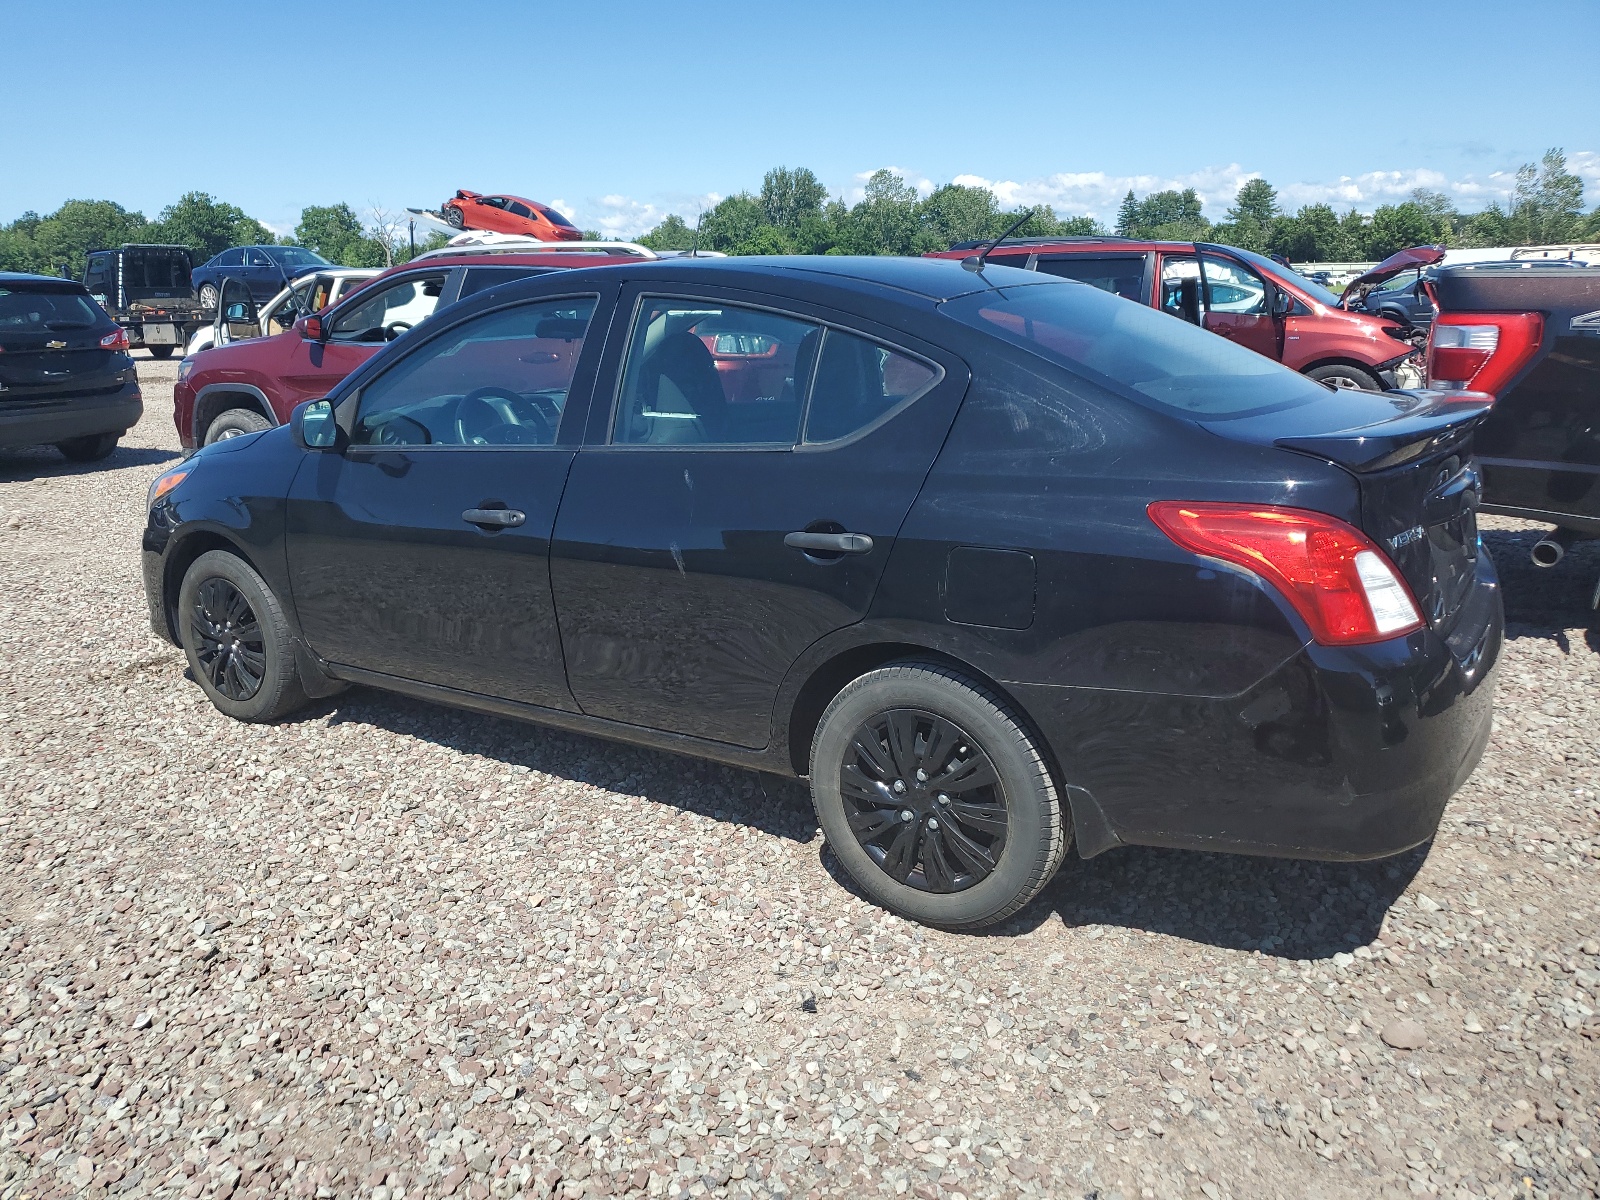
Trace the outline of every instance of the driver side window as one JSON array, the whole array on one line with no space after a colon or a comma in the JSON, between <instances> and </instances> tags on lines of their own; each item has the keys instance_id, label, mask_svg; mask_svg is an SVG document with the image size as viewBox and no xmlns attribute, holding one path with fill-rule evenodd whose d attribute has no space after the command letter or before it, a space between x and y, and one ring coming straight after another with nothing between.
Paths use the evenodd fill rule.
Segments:
<instances>
[{"instance_id":1,"label":"driver side window","mask_svg":"<svg viewBox=\"0 0 1600 1200\"><path fill-rule=\"evenodd\" d=\"M360 304L337 317L333 323L329 335L332 340L351 342L387 342L431 316L438 304L446 276L441 273L408 277L372 293Z\"/></svg>"},{"instance_id":2,"label":"driver side window","mask_svg":"<svg viewBox=\"0 0 1600 1200\"><path fill-rule=\"evenodd\" d=\"M591 296L535 302L478 316L423 346L362 389L351 445L382 446L517 446L552 445L597 299Z\"/></svg>"}]
</instances>

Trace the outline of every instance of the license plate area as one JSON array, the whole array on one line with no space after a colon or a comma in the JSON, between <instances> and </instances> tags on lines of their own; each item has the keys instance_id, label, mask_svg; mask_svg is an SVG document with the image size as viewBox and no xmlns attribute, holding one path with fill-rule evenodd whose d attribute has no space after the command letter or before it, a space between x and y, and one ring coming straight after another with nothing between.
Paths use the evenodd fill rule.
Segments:
<instances>
[{"instance_id":1,"label":"license plate area","mask_svg":"<svg viewBox=\"0 0 1600 1200\"><path fill-rule=\"evenodd\" d=\"M176 326L171 324L148 324L143 327L143 340L145 344L176 345L178 341L178 336Z\"/></svg>"}]
</instances>

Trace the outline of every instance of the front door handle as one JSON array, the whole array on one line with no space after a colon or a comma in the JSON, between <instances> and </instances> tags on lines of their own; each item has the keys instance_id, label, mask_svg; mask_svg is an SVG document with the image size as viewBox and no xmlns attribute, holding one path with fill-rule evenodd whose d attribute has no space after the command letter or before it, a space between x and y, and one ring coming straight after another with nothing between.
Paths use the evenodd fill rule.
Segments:
<instances>
[{"instance_id":1,"label":"front door handle","mask_svg":"<svg viewBox=\"0 0 1600 1200\"><path fill-rule=\"evenodd\" d=\"M494 509L475 508L466 510L462 513L462 519L468 523L487 528L508 528L522 526L526 520L526 514L519 510L498 508Z\"/></svg>"},{"instance_id":2,"label":"front door handle","mask_svg":"<svg viewBox=\"0 0 1600 1200\"><path fill-rule=\"evenodd\" d=\"M843 554L869 554L873 548L873 540L869 535L857 533L792 532L786 535L784 541L786 546L804 551Z\"/></svg>"}]
</instances>

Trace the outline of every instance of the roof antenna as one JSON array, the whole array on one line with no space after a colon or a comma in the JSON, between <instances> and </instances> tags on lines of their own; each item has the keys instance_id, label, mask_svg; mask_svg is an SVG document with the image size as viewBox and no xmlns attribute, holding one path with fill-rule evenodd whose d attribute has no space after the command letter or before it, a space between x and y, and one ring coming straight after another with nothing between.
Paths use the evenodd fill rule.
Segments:
<instances>
[{"instance_id":1,"label":"roof antenna","mask_svg":"<svg viewBox=\"0 0 1600 1200\"><path fill-rule=\"evenodd\" d=\"M704 212L703 205L700 205L697 215L697 220L694 232L690 254L692 258L698 256L698 241L700 232L700 228Z\"/></svg>"},{"instance_id":2,"label":"roof antenna","mask_svg":"<svg viewBox=\"0 0 1600 1200\"><path fill-rule=\"evenodd\" d=\"M997 246L1035 216L1035 211L1030 207L1000 235L981 250L979 254L962 260L962 267L975 272L981 272L986 264L987 257Z\"/></svg>"}]
</instances>

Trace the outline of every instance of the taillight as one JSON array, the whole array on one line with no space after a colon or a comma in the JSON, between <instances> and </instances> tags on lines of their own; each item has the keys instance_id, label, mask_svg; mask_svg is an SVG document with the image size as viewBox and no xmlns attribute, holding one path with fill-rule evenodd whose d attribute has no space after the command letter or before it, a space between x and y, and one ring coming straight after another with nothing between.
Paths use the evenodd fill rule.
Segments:
<instances>
[{"instance_id":1,"label":"taillight","mask_svg":"<svg viewBox=\"0 0 1600 1200\"><path fill-rule=\"evenodd\" d=\"M104 336L100 341L100 345L103 349L128 351L130 345L126 330L119 327L112 333Z\"/></svg>"},{"instance_id":2,"label":"taillight","mask_svg":"<svg viewBox=\"0 0 1600 1200\"><path fill-rule=\"evenodd\" d=\"M1350 645L1386 640L1423 627L1413 595L1382 551L1359 530L1327 514L1295 508L1211 502L1156 502L1147 507L1151 518L1173 542L1195 553L1240 566L1255 573L1278 589L1307 623L1316 642L1326 645Z\"/></svg>"},{"instance_id":3,"label":"taillight","mask_svg":"<svg viewBox=\"0 0 1600 1200\"><path fill-rule=\"evenodd\" d=\"M1543 315L1532 312L1507 313L1464 313L1442 314L1436 317L1429 335L1427 362L1428 387L1435 390L1470 390L1498 394L1530 360L1542 341Z\"/></svg>"}]
</instances>

